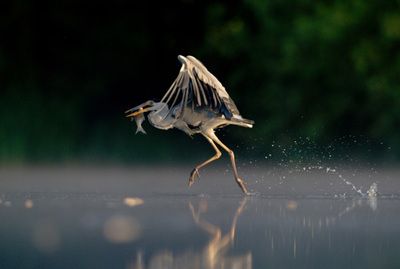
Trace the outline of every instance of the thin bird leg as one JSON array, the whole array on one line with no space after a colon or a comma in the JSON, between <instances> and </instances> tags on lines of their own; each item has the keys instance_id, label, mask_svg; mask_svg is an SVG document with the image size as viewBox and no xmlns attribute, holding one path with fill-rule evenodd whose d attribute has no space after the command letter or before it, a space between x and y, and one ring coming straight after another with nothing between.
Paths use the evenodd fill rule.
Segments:
<instances>
[{"instance_id":1,"label":"thin bird leg","mask_svg":"<svg viewBox=\"0 0 400 269\"><path fill-rule=\"evenodd\" d=\"M244 197L240 203L240 204L236 211L233 219L231 228L229 234L232 242L234 240L236 228L237 222L238 219L244 209L246 204L248 200L248 197Z\"/></svg>"},{"instance_id":2,"label":"thin bird leg","mask_svg":"<svg viewBox=\"0 0 400 269\"><path fill-rule=\"evenodd\" d=\"M203 135L212 146L216 152L214 156L202 163L196 166L192 171L190 175L189 182L189 187L194 183L196 175L198 178L199 176L199 169L216 160L220 158L222 154L211 138L203 134Z\"/></svg>"},{"instance_id":3,"label":"thin bird leg","mask_svg":"<svg viewBox=\"0 0 400 269\"><path fill-rule=\"evenodd\" d=\"M210 138L224 149L230 155L231 163L233 168L234 174L235 179L237 183L241 189L245 194L249 194L249 192L248 192L244 182L238 175L235 159L234 152L230 149L224 144L223 144L215 134L212 130L211 132L207 133L208 137Z\"/></svg>"},{"instance_id":4,"label":"thin bird leg","mask_svg":"<svg viewBox=\"0 0 400 269\"><path fill-rule=\"evenodd\" d=\"M198 226L203 229L208 233L214 237L219 239L221 236L221 229L218 227L206 221L201 219L200 216L201 211L200 208L201 207L200 204L196 214L194 207L190 201L189 203L189 207L191 211L193 219Z\"/></svg>"}]
</instances>

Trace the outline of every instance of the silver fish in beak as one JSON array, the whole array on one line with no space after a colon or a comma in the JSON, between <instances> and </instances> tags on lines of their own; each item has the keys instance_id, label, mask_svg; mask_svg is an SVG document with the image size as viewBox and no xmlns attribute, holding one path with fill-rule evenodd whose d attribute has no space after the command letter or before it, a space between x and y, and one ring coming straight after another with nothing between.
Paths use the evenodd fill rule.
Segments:
<instances>
[{"instance_id":1,"label":"silver fish in beak","mask_svg":"<svg viewBox=\"0 0 400 269\"><path fill-rule=\"evenodd\" d=\"M132 120L134 119L136 123L137 127L135 134L138 134L136 133L140 132L144 134L146 134L146 131L143 129L142 124L145 119L145 117L143 113L141 113L137 115L130 119Z\"/></svg>"},{"instance_id":2,"label":"silver fish in beak","mask_svg":"<svg viewBox=\"0 0 400 269\"><path fill-rule=\"evenodd\" d=\"M140 132L144 134L146 134L145 130L143 129L142 124L144 122L145 118L144 112L152 111L152 106L154 105L154 101L150 100L140 105L125 111L127 117L131 119L131 121L135 120L137 127L136 134Z\"/></svg>"}]
</instances>

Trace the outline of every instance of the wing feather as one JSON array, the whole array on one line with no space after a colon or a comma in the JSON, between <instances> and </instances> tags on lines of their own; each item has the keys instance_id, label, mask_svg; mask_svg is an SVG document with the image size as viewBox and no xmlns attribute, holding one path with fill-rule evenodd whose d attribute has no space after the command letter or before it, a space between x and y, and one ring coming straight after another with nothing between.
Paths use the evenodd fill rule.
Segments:
<instances>
[{"instance_id":1,"label":"wing feather","mask_svg":"<svg viewBox=\"0 0 400 269\"><path fill-rule=\"evenodd\" d=\"M178 75L178 76L168 90L164 96L162 97L161 102L163 102L168 103L173 96L177 89L179 89L178 85L180 84L183 78L183 76L180 72Z\"/></svg>"},{"instance_id":2,"label":"wing feather","mask_svg":"<svg viewBox=\"0 0 400 269\"><path fill-rule=\"evenodd\" d=\"M187 88L185 89L183 89L183 94L181 110L181 115L179 116L183 117L184 114L187 106L185 105L188 103L188 99L189 89Z\"/></svg>"},{"instance_id":3,"label":"wing feather","mask_svg":"<svg viewBox=\"0 0 400 269\"><path fill-rule=\"evenodd\" d=\"M194 57L189 55L185 58L189 59L193 67L192 67L196 72L198 78L216 90L221 97L229 97L228 93L226 92L225 88L214 75L210 72L208 70L201 62Z\"/></svg>"},{"instance_id":4,"label":"wing feather","mask_svg":"<svg viewBox=\"0 0 400 269\"><path fill-rule=\"evenodd\" d=\"M194 97L196 97L197 105L200 106L201 106L202 102L201 100L200 91L203 91L203 89L200 83L199 82L198 84L196 79L193 79L192 81L194 92Z\"/></svg>"},{"instance_id":5,"label":"wing feather","mask_svg":"<svg viewBox=\"0 0 400 269\"><path fill-rule=\"evenodd\" d=\"M176 103L178 98L180 95L182 91L182 89L178 88L177 92L173 101L170 105L169 108L170 108L170 112L171 114Z\"/></svg>"},{"instance_id":6,"label":"wing feather","mask_svg":"<svg viewBox=\"0 0 400 269\"><path fill-rule=\"evenodd\" d=\"M175 117L182 117L187 107L191 107L193 109L200 107L208 107L213 110L217 109L228 118L230 118L235 115L241 116L235 104L226 91L224 87L213 74L210 73L204 65L193 56L187 56L185 61L177 77L161 100L161 102L165 102L169 107L171 113L174 111L179 111ZM178 110L175 109L179 106Z\"/></svg>"},{"instance_id":7,"label":"wing feather","mask_svg":"<svg viewBox=\"0 0 400 269\"><path fill-rule=\"evenodd\" d=\"M226 91L225 88L213 74L198 60L194 57L189 55L185 58L188 59L187 68L189 70L194 74L193 79L197 81L197 83L201 84L203 88L201 92L203 98L207 98L206 105L210 105L214 104L214 107L227 110L227 113L223 113L230 118L233 115L241 115L237 108L235 104Z\"/></svg>"},{"instance_id":8,"label":"wing feather","mask_svg":"<svg viewBox=\"0 0 400 269\"><path fill-rule=\"evenodd\" d=\"M217 101L217 97L215 91L211 91L214 103L213 103L215 108L216 107L217 107L218 102Z\"/></svg>"},{"instance_id":9,"label":"wing feather","mask_svg":"<svg viewBox=\"0 0 400 269\"><path fill-rule=\"evenodd\" d=\"M196 69L193 69L194 81L196 81L197 84L200 85L200 89L201 97L204 101L205 105L208 106L208 102L209 103L207 91L208 91L208 84L207 84L199 78L198 73L197 74ZM197 104L197 106L201 106L201 104Z\"/></svg>"}]
</instances>

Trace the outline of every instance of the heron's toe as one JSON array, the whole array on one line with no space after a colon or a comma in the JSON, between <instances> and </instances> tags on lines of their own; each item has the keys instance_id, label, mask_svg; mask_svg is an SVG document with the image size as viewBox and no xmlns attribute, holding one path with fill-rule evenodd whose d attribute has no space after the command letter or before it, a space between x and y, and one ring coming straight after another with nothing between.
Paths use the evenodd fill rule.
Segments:
<instances>
[{"instance_id":1,"label":"heron's toe","mask_svg":"<svg viewBox=\"0 0 400 269\"><path fill-rule=\"evenodd\" d=\"M189 188L195 181L196 179L196 175L199 179L200 178L199 171L197 168L194 168L191 173L189 179Z\"/></svg>"}]
</instances>

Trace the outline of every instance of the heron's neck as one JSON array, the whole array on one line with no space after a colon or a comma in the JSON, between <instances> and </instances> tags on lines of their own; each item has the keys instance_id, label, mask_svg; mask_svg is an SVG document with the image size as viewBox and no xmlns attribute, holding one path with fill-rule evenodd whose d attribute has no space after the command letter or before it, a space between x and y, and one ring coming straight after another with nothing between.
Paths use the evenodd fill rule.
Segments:
<instances>
[{"instance_id":1,"label":"heron's neck","mask_svg":"<svg viewBox=\"0 0 400 269\"><path fill-rule=\"evenodd\" d=\"M173 124L175 120L172 116L168 113L169 111L167 106L163 106L163 107L148 114L148 119L151 125L152 124L156 128L165 130L168 129L173 128Z\"/></svg>"}]
</instances>

